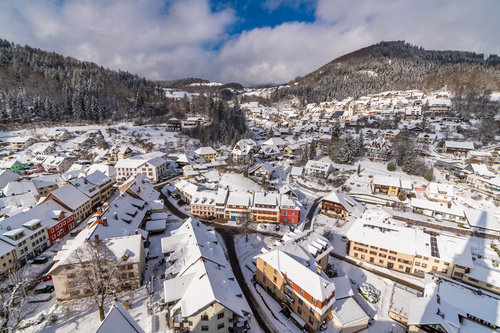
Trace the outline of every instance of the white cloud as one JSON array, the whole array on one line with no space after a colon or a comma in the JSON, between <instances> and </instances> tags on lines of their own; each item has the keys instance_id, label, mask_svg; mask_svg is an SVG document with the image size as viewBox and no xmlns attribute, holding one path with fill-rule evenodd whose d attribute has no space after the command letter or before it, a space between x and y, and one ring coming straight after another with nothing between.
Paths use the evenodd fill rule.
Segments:
<instances>
[{"instance_id":1,"label":"white cloud","mask_svg":"<svg viewBox=\"0 0 500 333\"><path fill-rule=\"evenodd\" d=\"M275 83L287 82L299 75L303 75L344 54L383 40L403 40L430 49L457 49L500 54L500 21L498 15L500 4L497 0L468 1L464 0L427 0L413 1L381 0L377 1L365 0L317 0L315 13L316 21L312 23L290 22L271 28L259 28L231 36L226 34L238 19L236 12L228 6L214 12L211 8L208 0L173 0L165 2L154 0L67 0L63 1L45 0L17 0L13 1L0 1L0 25L1 37L20 44L26 44L81 59L93 61L106 67L127 70L152 79L169 79L187 77L199 77L225 82L240 82L244 84ZM261 5L271 12L282 6L298 8L300 4L312 5L315 0L265 0Z\"/></svg>"}]
</instances>

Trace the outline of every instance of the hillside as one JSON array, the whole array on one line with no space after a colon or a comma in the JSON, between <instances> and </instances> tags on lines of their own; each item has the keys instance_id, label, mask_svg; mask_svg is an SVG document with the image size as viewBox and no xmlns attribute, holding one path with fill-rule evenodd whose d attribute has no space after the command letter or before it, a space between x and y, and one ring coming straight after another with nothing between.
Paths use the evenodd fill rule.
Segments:
<instances>
[{"instance_id":1,"label":"hillside","mask_svg":"<svg viewBox=\"0 0 500 333\"><path fill-rule=\"evenodd\" d=\"M394 42L382 42L353 52L340 57L298 80L290 87L276 91L273 97L279 99L292 95L299 96L306 100L319 102L334 99L342 99L350 96L357 97L386 90L427 89L435 90L445 88L451 91L460 91L472 89L480 92L488 90L493 91L500 91L500 58L496 55L491 55L486 59L483 54L461 51L431 51L400 41Z\"/></svg>"},{"instance_id":2,"label":"hillside","mask_svg":"<svg viewBox=\"0 0 500 333\"><path fill-rule=\"evenodd\" d=\"M27 46L22 46L0 39L0 119L2 123L9 122L55 121L65 120L78 121L100 121L112 118L127 118L132 119L164 113L166 107L162 97L162 91L156 83L127 72L106 69L94 63L82 61Z\"/></svg>"}]
</instances>

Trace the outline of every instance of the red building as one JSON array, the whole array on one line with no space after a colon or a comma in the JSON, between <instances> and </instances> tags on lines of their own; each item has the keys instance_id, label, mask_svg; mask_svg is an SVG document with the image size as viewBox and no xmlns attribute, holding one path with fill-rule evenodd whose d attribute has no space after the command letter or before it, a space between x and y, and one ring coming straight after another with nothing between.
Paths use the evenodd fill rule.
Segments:
<instances>
[{"instance_id":1,"label":"red building","mask_svg":"<svg viewBox=\"0 0 500 333\"><path fill-rule=\"evenodd\" d=\"M53 242L66 234L75 227L75 222L73 213L62 211L54 211L55 215L54 216L47 225L47 230L50 242L54 243Z\"/></svg>"},{"instance_id":2,"label":"red building","mask_svg":"<svg viewBox=\"0 0 500 333\"><path fill-rule=\"evenodd\" d=\"M295 198L291 196L287 195L281 195L280 214L280 223L285 224L293 225L297 225L300 217L300 211L301 205L299 201Z\"/></svg>"}]
</instances>

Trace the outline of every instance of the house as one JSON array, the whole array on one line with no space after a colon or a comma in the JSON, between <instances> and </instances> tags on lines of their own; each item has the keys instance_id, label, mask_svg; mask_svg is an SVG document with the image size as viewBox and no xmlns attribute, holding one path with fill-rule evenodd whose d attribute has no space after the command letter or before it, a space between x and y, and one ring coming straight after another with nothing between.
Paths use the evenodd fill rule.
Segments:
<instances>
[{"instance_id":1,"label":"house","mask_svg":"<svg viewBox=\"0 0 500 333\"><path fill-rule=\"evenodd\" d=\"M175 183L175 187L178 193L183 201L189 204L191 203L192 199L196 194L199 186L192 183L184 179L180 181Z\"/></svg>"},{"instance_id":2,"label":"house","mask_svg":"<svg viewBox=\"0 0 500 333\"><path fill-rule=\"evenodd\" d=\"M216 206L217 192L213 191L199 191L201 192L196 192L193 196L191 200L190 207L191 214L201 217L205 217L209 216L214 217L216 216Z\"/></svg>"},{"instance_id":3,"label":"house","mask_svg":"<svg viewBox=\"0 0 500 333\"><path fill-rule=\"evenodd\" d=\"M17 159L10 158L4 161L0 161L0 169L3 170L8 170L19 174L23 170L27 168L29 164L24 163L20 163Z\"/></svg>"},{"instance_id":4,"label":"house","mask_svg":"<svg viewBox=\"0 0 500 333\"><path fill-rule=\"evenodd\" d=\"M111 308L95 333L108 333L115 332L118 327L122 333L130 332L131 333L146 333L137 323L122 305L117 302L114 302Z\"/></svg>"},{"instance_id":5,"label":"house","mask_svg":"<svg viewBox=\"0 0 500 333\"><path fill-rule=\"evenodd\" d=\"M452 154L456 157L466 157L469 152L474 150L474 143L470 141L465 142L449 141L445 141L444 147L443 148L443 152L447 154Z\"/></svg>"},{"instance_id":6,"label":"house","mask_svg":"<svg viewBox=\"0 0 500 333\"><path fill-rule=\"evenodd\" d=\"M473 184L473 187L487 192L495 198L500 200L500 176L497 176L492 178L484 177L476 177L476 178Z\"/></svg>"},{"instance_id":7,"label":"house","mask_svg":"<svg viewBox=\"0 0 500 333\"><path fill-rule=\"evenodd\" d=\"M354 199L348 195L341 191L336 190L325 196L321 201L321 213L327 215L331 215L336 216L343 219L347 219L350 215L358 218L362 217L365 207L359 203Z\"/></svg>"},{"instance_id":8,"label":"house","mask_svg":"<svg viewBox=\"0 0 500 333\"><path fill-rule=\"evenodd\" d=\"M49 128L45 133L46 138L50 141L57 141L62 142L70 139L71 138L71 134L65 129L59 128Z\"/></svg>"},{"instance_id":9,"label":"house","mask_svg":"<svg viewBox=\"0 0 500 333\"><path fill-rule=\"evenodd\" d=\"M275 146L280 150L287 146L288 143L280 137L274 137L262 143L263 146Z\"/></svg>"},{"instance_id":10,"label":"house","mask_svg":"<svg viewBox=\"0 0 500 333\"><path fill-rule=\"evenodd\" d=\"M390 138L392 139L400 136L401 135L401 131L399 130L394 130L388 129L390 130L380 130L381 135L386 138Z\"/></svg>"},{"instance_id":11,"label":"house","mask_svg":"<svg viewBox=\"0 0 500 333\"><path fill-rule=\"evenodd\" d=\"M123 180L140 173L147 177L154 182L158 182L165 177L169 163L165 158L158 156L150 158L150 156L145 155L141 157L136 157L118 160L114 167L116 169L117 179L119 180Z\"/></svg>"},{"instance_id":12,"label":"house","mask_svg":"<svg viewBox=\"0 0 500 333\"><path fill-rule=\"evenodd\" d=\"M89 149L93 147L95 143L96 142L92 139L88 137L75 137L71 142L73 145L73 149L77 151Z\"/></svg>"},{"instance_id":13,"label":"house","mask_svg":"<svg viewBox=\"0 0 500 333\"><path fill-rule=\"evenodd\" d=\"M254 257L256 261L256 282L273 297L277 300L298 327L311 332L316 332L324 322L326 317L330 315L332 307L335 301L335 285L325 274L329 255L333 248L326 238L313 231L305 232L295 230L284 235L281 241L272 246L261 249L261 253Z\"/></svg>"},{"instance_id":14,"label":"house","mask_svg":"<svg viewBox=\"0 0 500 333\"><path fill-rule=\"evenodd\" d=\"M130 158L132 155L132 150L130 147L126 146L122 147L120 146L116 146L109 149L104 156L106 157L109 162L115 162L119 160Z\"/></svg>"},{"instance_id":15,"label":"house","mask_svg":"<svg viewBox=\"0 0 500 333\"><path fill-rule=\"evenodd\" d=\"M396 321L407 326L409 313L410 305L412 300L422 296L422 293L414 289L404 285L398 283L394 283L392 290L389 309L388 313L391 318Z\"/></svg>"},{"instance_id":16,"label":"house","mask_svg":"<svg viewBox=\"0 0 500 333\"><path fill-rule=\"evenodd\" d=\"M246 214L250 215L250 211L252 204L253 193L247 192L236 192L230 191L226 202L226 206L224 212L224 218L227 220L238 220L241 216Z\"/></svg>"},{"instance_id":17,"label":"house","mask_svg":"<svg viewBox=\"0 0 500 333\"><path fill-rule=\"evenodd\" d=\"M43 202L54 200L74 215L75 220L78 224L91 214L91 199L81 191L71 184L67 184L53 191L47 196Z\"/></svg>"},{"instance_id":18,"label":"house","mask_svg":"<svg viewBox=\"0 0 500 333\"><path fill-rule=\"evenodd\" d=\"M336 300L332 307L332 311L334 322L334 326L340 327L342 333L352 333L359 332L367 328L370 317L363 310L353 297L348 297L338 300Z\"/></svg>"},{"instance_id":19,"label":"house","mask_svg":"<svg viewBox=\"0 0 500 333\"><path fill-rule=\"evenodd\" d=\"M196 116L192 116L194 117L188 117L184 122L183 126L196 126L205 124L205 119L202 117Z\"/></svg>"},{"instance_id":20,"label":"house","mask_svg":"<svg viewBox=\"0 0 500 333\"><path fill-rule=\"evenodd\" d=\"M279 155L280 157L281 153L278 147L274 145L263 145L259 148L258 153L261 157L262 155L262 159L269 160L275 160Z\"/></svg>"},{"instance_id":21,"label":"house","mask_svg":"<svg viewBox=\"0 0 500 333\"><path fill-rule=\"evenodd\" d=\"M280 223L280 216L279 195L274 193L260 192L256 192L253 196L253 204L251 208L251 221L259 223Z\"/></svg>"},{"instance_id":22,"label":"house","mask_svg":"<svg viewBox=\"0 0 500 333\"><path fill-rule=\"evenodd\" d=\"M84 194L90 199L90 206L92 211L96 209L112 196L114 192L113 185L114 184L113 180L104 174L100 171L96 171L91 174L71 180L70 184L74 186Z\"/></svg>"},{"instance_id":23,"label":"house","mask_svg":"<svg viewBox=\"0 0 500 333\"><path fill-rule=\"evenodd\" d=\"M435 143L437 139L437 134L423 133L419 133L417 137L417 142L424 144L429 144L431 145Z\"/></svg>"},{"instance_id":24,"label":"house","mask_svg":"<svg viewBox=\"0 0 500 333\"><path fill-rule=\"evenodd\" d=\"M280 215L279 219L280 223L295 226L297 225L300 218L300 212L302 205L298 199L294 195L290 194L280 194Z\"/></svg>"},{"instance_id":25,"label":"house","mask_svg":"<svg viewBox=\"0 0 500 333\"><path fill-rule=\"evenodd\" d=\"M274 167L268 162L264 162L266 163L260 163L248 168L248 175L258 178L260 180L263 178L267 180L269 180L273 178Z\"/></svg>"},{"instance_id":26,"label":"house","mask_svg":"<svg viewBox=\"0 0 500 333\"><path fill-rule=\"evenodd\" d=\"M251 163L253 159L253 155L257 152L257 144L251 139L243 139L238 141L232 151L231 154L233 161L238 164Z\"/></svg>"},{"instance_id":27,"label":"house","mask_svg":"<svg viewBox=\"0 0 500 333\"><path fill-rule=\"evenodd\" d=\"M27 148L37 142L35 139L29 136L19 136L17 137L13 137L5 139L8 144L9 142L12 148L12 149L19 150Z\"/></svg>"},{"instance_id":28,"label":"house","mask_svg":"<svg viewBox=\"0 0 500 333\"><path fill-rule=\"evenodd\" d=\"M166 278L164 282L164 301L172 305L168 307L169 314L169 326L177 330L182 330L192 332L215 332L219 331L230 332L250 332L250 315L251 311L235 278L213 228L204 225L195 219L189 217L178 229L173 231L169 237L162 238L161 242L162 250L168 263L165 274Z\"/></svg>"},{"instance_id":29,"label":"house","mask_svg":"<svg viewBox=\"0 0 500 333\"><path fill-rule=\"evenodd\" d=\"M391 196L398 196L399 192L402 187L401 182L401 178L397 177L378 175L374 175L371 181L371 185L372 191L376 194L383 194Z\"/></svg>"},{"instance_id":30,"label":"house","mask_svg":"<svg viewBox=\"0 0 500 333\"><path fill-rule=\"evenodd\" d=\"M390 156L391 150L391 144L388 140L383 137L381 137L370 141L369 143L364 146L367 155L371 161L384 162L388 161Z\"/></svg>"},{"instance_id":31,"label":"house","mask_svg":"<svg viewBox=\"0 0 500 333\"><path fill-rule=\"evenodd\" d=\"M31 153L31 156L34 157L38 155L51 155L56 153L56 151L55 146L53 142L40 142L32 145L30 149Z\"/></svg>"},{"instance_id":32,"label":"house","mask_svg":"<svg viewBox=\"0 0 500 333\"><path fill-rule=\"evenodd\" d=\"M171 132L177 132L181 131L182 125L182 121L174 117L173 117L169 119L166 124L166 131Z\"/></svg>"},{"instance_id":33,"label":"house","mask_svg":"<svg viewBox=\"0 0 500 333\"><path fill-rule=\"evenodd\" d=\"M9 182L2 190L2 194L5 196L12 196L19 195L25 193L32 192L35 197L38 201L39 195L33 181L29 180L16 180L18 181Z\"/></svg>"},{"instance_id":34,"label":"house","mask_svg":"<svg viewBox=\"0 0 500 333\"><path fill-rule=\"evenodd\" d=\"M321 178L327 178L330 173L334 170L333 164L330 162L326 162L311 160L309 160L306 164L303 170L304 171L304 175L316 177Z\"/></svg>"},{"instance_id":35,"label":"house","mask_svg":"<svg viewBox=\"0 0 500 333\"><path fill-rule=\"evenodd\" d=\"M76 253L90 251L87 248L92 246L91 242L101 242L102 249L111 256L117 259L117 263L120 277L111 277L117 291L135 289L139 288L142 282L142 274L144 271L145 263L144 246L140 235L131 235L133 236L117 237L101 240L97 238L93 240L80 237L69 243L61 250L57 254L54 258L54 263L49 272L52 277L52 282L54 286L57 299L64 300L90 296L90 290L83 289L84 287L77 283L72 283L75 279L77 274L83 274L80 265L92 265L93 263L89 261L84 261L80 262L76 257Z\"/></svg>"},{"instance_id":36,"label":"house","mask_svg":"<svg viewBox=\"0 0 500 333\"><path fill-rule=\"evenodd\" d=\"M455 197L454 185L442 184L443 183L430 182L427 186L424 194L427 199L433 201L442 202L447 203L453 201Z\"/></svg>"},{"instance_id":37,"label":"house","mask_svg":"<svg viewBox=\"0 0 500 333\"><path fill-rule=\"evenodd\" d=\"M196 153L194 152L189 152L191 153L182 154L178 155L178 157L176 160L176 164L181 168L185 166L192 165L200 165L205 163L205 159Z\"/></svg>"},{"instance_id":38,"label":"house","mask_svg":"<svg viewBox=\"0 0 500 333\"><path fill-rule=\"evenodd\" d=\"M195 153L200 156L204 159L206 163L211 162L215 157L217 153L212 147L202 147L196 150L195 149Z\"/></svg>"},{"instance_id":39,"label":"house","mask_svg":"<svg viewBox=\"0 0 500 333\"><path fill-rule=\"evenodd\" d=\"M296 144L289 144L283 148L283 150L284 152L289 154L298 155L301 153L302 149L300 145Z\"/></svg>"},{"instance_id":40,"label":"house","mask_svg":"<svg viewBox=\"0 0 500 333\"><path fill-rule=\"evenodd\" d=\"M441 202L436 202L425 200L413 198L410 203L413 212L436 218L438 220L443 220L458 223L464 223L466 220L463 207L459 206L455 203L449 202L448 204Z\"/></svg>"},{"instance_id":41,"label":"house","mask_svg":"<svg viewBox=\"0 0 500 333\"><path fill-rule=\"evenodd\" d=\"M64 173L69 170L69 169L73 164L74 159L67 157L63 156L43 155L37 155L36 159L44 157L40 164L43 169L47 172L56 173Z\"/></svg>"},{"instance_id":42,"label":"house","mask_svg":"<svg viewBox=\"0 0 500 333\"><path fill-rule=\"evenodd\" d=\"M219 187L217 191L217 195L215 203L216 217L219 218L224 218L225 214L225 208L226 204L229 194L229 190L222 188Z\"/></svg>"},{"instance_id":43,"label":"house","mask_svg":"<svg viewBox=\"0 0 500 333\"><path fill-rule=\"evenodd\" d=\"M424 291L423 296L411 300L410 303L408 319L408 326L409 332L472 332L483 333L495 331L500 327L500 296L485 292L479 288L471 287L453 279L436 275L426 274L424 280Z\"/></svg>"},{"instance_id":44,"label":"house","mask_svg":"<svg viewBox=\"0 0 500 333\"><path fill-rule=\"evenodd\" d=\"M52 191L58 188L59 186L56 182L48 179L47 180L40 178L32 178L31 180L37 191L39 197L45 197Z\"/></svg>"},{"instance_id":45,"label":"house","mask_svg":"<svg viewBox=\"0 0 500 333\"><path fill-rule=\"evenodd\" d=\"M464 213L468 223L472 230L483 232L487 232L494 233L500 236L500 222L496 216L491 212L487 211L468 208L464 207Z\"/></svg>"}]
</instances>

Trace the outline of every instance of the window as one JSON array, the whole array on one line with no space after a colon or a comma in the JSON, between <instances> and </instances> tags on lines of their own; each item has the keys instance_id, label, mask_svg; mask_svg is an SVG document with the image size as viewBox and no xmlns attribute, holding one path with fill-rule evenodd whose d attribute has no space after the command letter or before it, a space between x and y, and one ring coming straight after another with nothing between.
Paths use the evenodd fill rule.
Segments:
<instances>
[{"instance_id":1,"label":"window","mask_svg":"<svg viewBox=\"0 0 500 333\"><path fill-rule=\"evenodd\" d=\"M422 262L422 267L425 268L427 267L427 264L423 263Z\"/></svg>"},{"instance_id":2,"label":"window","mask_svg":"<svg viewBox=\"0 0 500 333\"><path fill-rule=\"evenodd\" d=\"M312 324L314 323L314 318L310 316L309 317L309 323Z\"/></svg>"},{"instance_id":3,"label":"window","mask_svg":"<svg viewBox=\"0 0 500 333\"><path fill-rule=\"evenodd\" d=\"M420 266L420 262L416 261L415 262L415 266Z\"/></svg>"},{"instance_id":4,"label":"window","mask_svg":"<svg viewBox=\"0 0 500 333\"><path fill-rule=\"evenodd\" d=\"M266 284L267 280L266 276L263 276L263 283Z\"/></svg>"},{"instance_id":5,"label":"window","mask_svg":"<svg viewBox=\"0 0 500 333\"><path fill-rule=\"evenodd\" d=\"M201 320L204 321L208 321L209 317L208 319L208 315L204 314L205 315L201 315Z\"/></svg>"},{"instance_id":6,"label":"window","mask_svg":"<svg viewBox=\"0 0 500 333\"><path fill-rule=\"evenodd\" d=\"M297 311L299 314L302 314L302 309L303 308L299 307L298 306Z\"/></svg>"},{"instance_id":7,"label":"window","mask_svg":"<svg viewBox=\"0 0 500 333\"><path fill-rule=\"evenodd\" d=\"M405 267L403 265L399 265L399 269L403 269Z\"/></svg>"},{"instance_id":8,"label":"window","mask_svg":"<svg viewBox=\"0 0 500 333\"><path fill-rule=\"evenodd\" d=\"M436 266L432 266L432 269L433 271L437 271L438 267Z\"/></svg>"},{"instance_id":9,"label":"window","mask_svg":"<svg viewBox=\"0 0 500 333\"><path fill-rule=\"evenodd\" d=\"M273 278L273 282L276 283L277 283L277 278L275 275Z\"/></svg>"},{"instance_id":10,"label":"window","mask_svg":"<svg viewBox=\"0 0 500 333\"><path fill-rule=\"evenodd\" d=\"M365 259L365 255L361 255L361 259Z\"/></svg>"},{"instance_id":11,"label":"window","mask_svg":"<svg viewBox=\"0 0 500 333\"><path fill-rule=\"evenodd\" d=\"M298 300L298 303L301 305L303 305L303 301L300 297Z\"/></svg>"},{"instance_id":12,"label":"window","mask_svg":"<svg viewBox=\"0 0 500 333\"><path fill-rule=\"evenodd\" d=\"M301 288L299 288L300 295L301 293L303 295L304 294L304 290Z\"/></svg>"},{"instance_id":13,"label":"window","mask_svg":"<svg viewBox=\"0 0 500 333\"><path fill-rule=\"evenodd\" d=\"M384 260L380 259L379 262L381 264L385 263L384 262Z\"/></svg>"},{"instance_id":14,"label":"window","mask_svg":"<svg viewBox=\"0 0 500 333\"><path fill-rule=\"evenodd\" d=\"M128 275L129 278L133 278L134 276L134 272L129 272Z\"/></svg>"},{"instance_id":15,"label":"window","mask_svg":"<svg viewBox=\"0 0 500 333\"><path fill-rule=\"evenodd\" d=\"M263 270L264 275L265 273L266 275L266 271L267 271L265 267Z\"/></svg>"},{"instance_id":16,"label":"window","mask_svg":"<svg viewBox=\"0 0 500 333\"><path fill-rule=\"evenodd\" d=\"M225 323L219 323L217 329L223 329L225 325Z\"/></svg>"},{"instance_id":17,"label":"window","mask_svg":"<svg viewBox=\"0 0 500 333\"><path fill-rule=\"evenodd\" d=\"M354 256L357 257L358 257L358 253L354 253Z\"/></svg>"},{"instance_id":18,"label":"window","mask_svg":"<svg viewBox=\"0 0 500 333\"><path fill-rule=\"evenodd\" d=\"M448 270L446 269L442 269L442 273L445 273L446 274Z\"/></svg>"},{"instance_id":19,"label":"window","mask_svg":"<svg viewBox=\"0 0 500 333\"><path fill-rule=\"evenodd\" d=\"M209 331L209 327L207 326L201 326L201 331Z\"/></svg>"},{"instance_id":20,"label":"window","mask_svg":"<svg viewBox=\"0 0 500 333\"><path fill-rule=\"evenodd\" d=\"M224 312L222 312L217 315L217 319L221 319L224 318Z\"/></svg>"}]
</instances>

